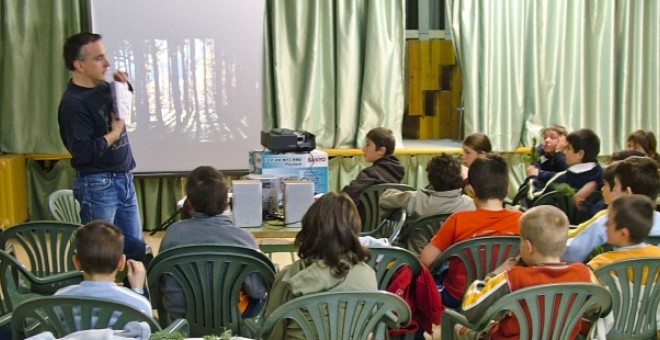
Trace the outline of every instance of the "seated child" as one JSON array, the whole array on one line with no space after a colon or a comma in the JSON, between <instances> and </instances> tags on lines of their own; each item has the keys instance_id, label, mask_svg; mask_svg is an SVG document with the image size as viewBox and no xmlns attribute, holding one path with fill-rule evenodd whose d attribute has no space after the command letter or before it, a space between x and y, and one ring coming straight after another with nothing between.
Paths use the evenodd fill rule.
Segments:
<instances>
[{"instance_id":1,"label":"seated child","mask_svg":"<svg viewBox=\"0 0 660 340\"><path fill-rule=\"evenodd\" d=\"M536 147L536 152L540 157L539 161L529 166L526 171L527 176L535 176L541 181L546 182L558 172L565 171L568 167L564 153L567 143L566 141L567 131L563 126L555 125L551 125L542 130L543 142Z\"/></svg>"},{"instance_id":2,"label":"seated child","mask_svg":"<svg viewBox=\"0 0 660 340\"><path fill-rule=\"evenodd\" d=\"M508 166L504 159L496 155L488 155L482 158L477 158L469 168L468 185L474 193L474 203L477 209L473 211L463 211L454 213L449 217L421 253L420 259L423 265L430 267L439 255L453 244L466 239L482 236L505 235L519 235L519 218L523 214L519 211L507 210L503 208L503 203L508 191ZM451 308L457 308L463 296L466 283L466 274L464 265L457 259L450 259L447 271L436 280L441 287L441 294L444 305Z\"/></svg>"},{"instance_id":3,"label":"seated child","mask_svg":"<svg viewBox=\"0 0 660 340\"><path fill-rule=\"evenodd\" d=\"M637 130L630 135L627 140L628 148L638 150L644 153L648 157L660 164L660 156L656 150L657 145L657 141L655 136L653 132L649 130Z\"/></svg>"},{"instance_id":4,"label":"seated child","mask_svg":"<svg viewBox=\"0 0 660 340\"><path fill-rule=\"evenodd\" d=\"M602 187L602 169L597 162L597 157L600 151L600 139L591 129L581 129L571 133L566 137L567 143L564 153L569 168L565 171L556 173L553 177L546 181L542 181L537 177L531 176L532 185L529 185L529 193L527 199L527 206L531 206L533 201L545 193L554 190L555 185L565 183L577 191L574 199L576 204L583 213L583 218L588 219L603 207L601 196L593 193Z\"/></svg>"},{"instance_id":5,"label":"seated child","mask_svg":"<svg viewBox=\"0 0 660 340\"><path fill-rule=\"evenodd\" d=\"M606 264L620 260L644 257L660 257L660 247L644 243L653 227L654 215L654 202L644 195L633 194L620 196L613 201L608 209L608 220L606 224L607 240L608 243L619 248L598 255L588 262L588 266L595 270Z\"/></svg>"},{"instance_id":6,"label":"seated child","mask_svg":"<svg viewBox=\"0 0 660 340\"><path fill-rule=\"evenodd\" d=\"M619 248L598 255L588 262L588 266L595 270L606 264L622 260L646 257L660 257L660 247L645 243L654 222L654 214L659 213L654 210L655 202L643 195L634 195L626 195L616 198L608 208L608 220L606 224L607 232L607 242L612 245ZM660 327L660 313L656 313L656 323ZM658 312L660 312L660 306L658 306Z\"/></svg>"},{"instance_id":7,"label":"seated child","mask_svg":"<svg viewBox=\"0 0 660 340\"><path fill-rule=\"evenodd\" d=\"M450 155L442 154L431 159L426 168L429 184L426 188L415 191L401 191L397 189L388 189L379 197L379 205L385 216L394 209L405 208L407 215L407 221L414 221L422 217L435 214L448 214L458 211L475 210L473 199L462 193L463 181L461 174L461 166L458 160ZM428 239L421 239L411 244L415 240L409 239L406 243L418 254L428 242Z\"/></svg>"},{"instance_id":8,"label":"seated child","mask_svg":"<svg viewBox=\"0 0 660 340\"><path fill-rule=\"evenodd\" d=\"M605 170L605 183L602 190L605 203L609 204L617 197L634 194L641 194L655 201L660 189L660 177L658 173L658 164L646 157L631 157L624 160L611 163ZM593 249L607 243L607 231L606 224L608 220L607 209L596 214L592 219L581 224L573 231L569 232L569 237L565 254L562 259L568 262L584 262ZM650 235L660 235L660 212L655 211L653 215L653 224Z\"/></svg>"},{"instance_id":9,"label":"seated child","mask_svg":"<svg viewBox=\"0 0 660 340\"><path fill-rule=\"evenodd\" d=\"M492 148L491 143L488 137L484 133L478 132L470 135L465 138L462 145L463 153L462 176L465 182L467 180L468 172L469 167L470 167L476 158L483 157L492 152Z\"/></svg>"},{"instance_id":10,"label":"seated child","mask_svg":"<svg viewBox=\"0 0 660 340\"><path fill-rule=\"evenodd\" d=\"M313 203L304 216L301 223L302 227L294 241L300 259L282 269L277 275L268 297L265 314L266 318L280 305L297 297L319 292L332 291L378 290L375 272L367 263L371 255L369 250L361 245L357 236L361 229L361 222L356 207L348 195L344 193L329 192ZM302 339L303 335L299 325L293 322L286 324L280 322L271 335L271 339Z\"/></svg>"},{"instance_id":11,"label":"seated child","mask_svg":"<svg viewBox=\"0 0 660 340\"><path fill-rule=\"evenodd\" d=\"M234 226L230 216L222 213L227 209L228 190L224 175L213 167L207 166L200 166L193 170L187 177L185 190L187 197L185 204L191 215L189 219L182 220L170 226L161 243L160 252L179 246L207 243L237 245L255 249L259 249L255 238L250 232ZM263 304L267 291L266 284L258 274L254 273L248 276L244 285L239 304L243 317L250 317L253 311L258 310ZM185 317L186 303L182 290L178 283L170 276L164 276L161 281L163 297L163 304L168 313L171 320Z\"/></svg>"},{"instance_id":12,"label":"seated child","mask_svg":"<svg viewBox=\"0 0 660 340\"><path fill-rule=\"evenodd\" d=\"M75 253L73 257L74 266L77 270L82 271L84 280L79 284L65 287L58 290L55 295L79 296L101 298L116 301L133 306L146 315L152 317L152 307L148 299L143 296L146 277L146 271L142 262L129 259L124 254L124 237L122 231L114 225L106 221L94 220L79 228L75 233ZM115 281L118 271L123 271L127 267L127 276L130 288L118 286Z\"/></svg>"},{"instance_id":13,"label":"seated child","mask_svg":"<svg viewBox=\"0 0 660 340\"><path fill-rule=\"evenodd\" d=\"M387 189L380 197L379 202L379 206L386 210L391 210L405 207L408 220L414 221L416 219L433 214L448 213L465 210L474 210L475 208L472 198L462 194L462 182L460 164L457 159L449 155L443 154L431 159L426 168L429 184L426 188L420 189L416 191L401 191L397 189Z\"/></svg>"},{"instance_id":14,"label":"seated child","mask_svg":"<svg viewBox=\"0 0 660 340\"><path fill-rule=\"evenodd\" d=\"M395 149L395 138L391 130L383 127L379 127L371 130L367 133L364 147L362 149L365 161L373 163L372 166L366 168L361 171L356 178L343 188L342 191L348 194L360 210L359 197L363 190L375 184L388 183L400 183L403 178L405 173L405 169L396 156L392 155Z\"/></svg>"},{"instance_id":15,"label":"seated child","mask_svg":"<svg viewBox=\"0 0 660 340\"><path fill-rule=\"evenodd\" d=\"M474 322L496 301L505 295L523 288L551 283L572 282L596 282L596 278L588 267L582 263L574 263L570 264L561 262L559 258L564 251L569 224L566 215L556 207L548 205L543 205L528 209L520 220L520 257L507 261L498 267L483 280L476 280L469 286L462 304L462 312L468 320ZM518 322L512 315L506 315L503 319L491 324L486 334L480 334L463 327L457 327L457 335L461 338L468 338L475 339L479 336L486 336L495 339L511 339L519 337L520 330ZM570 338L574 339L580 330L577 326Z\"/></svg>"}]
</instances>

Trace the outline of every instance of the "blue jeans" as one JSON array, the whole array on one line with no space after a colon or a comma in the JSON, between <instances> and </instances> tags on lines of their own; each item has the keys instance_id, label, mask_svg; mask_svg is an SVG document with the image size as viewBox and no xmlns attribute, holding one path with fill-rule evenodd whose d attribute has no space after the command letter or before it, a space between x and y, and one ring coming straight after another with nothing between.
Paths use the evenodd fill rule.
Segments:
<instances>
[{"instance_id":1,"label":"blue jeans","mask_svg":"<svg viewBox=\"0 0 660 340\"><path fill-rule=\"evenodd\" d=\"M80 203L81 208L80 215L82 223L85 224L93 220L105 220L117 225L123 232L125 240L124 249L127 258L143 261L145 254L145 244L142 230L135 189L133 181L133 175L129 172L114 173L108 172L80 175L79 173L74 180L73 188L74 196Z\"/></svg>"}]
</instances>

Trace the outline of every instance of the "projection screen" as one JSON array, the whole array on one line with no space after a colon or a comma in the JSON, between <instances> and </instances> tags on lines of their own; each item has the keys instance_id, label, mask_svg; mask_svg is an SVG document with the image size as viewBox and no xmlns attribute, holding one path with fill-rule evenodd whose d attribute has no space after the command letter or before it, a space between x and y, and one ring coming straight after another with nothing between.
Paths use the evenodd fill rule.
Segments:
<instances>
[{"instance_id":1,"label":"projection screen","mask_svg":"<svg viewBox=\"0 0 660 340\"><path fill-rule=\"evenodd\" d=\"M171 172L188 171L200 165L210 165L222 170L248 169L248 151L260 148L260 133L262 126L262 92L264 0L91 0L91 18L93 31L102 35L111 67L108 77L116 70L128 71L134 90L134 99L127 127L132 148L137 164L136 172Z\"/></svg>"}]
</instances>

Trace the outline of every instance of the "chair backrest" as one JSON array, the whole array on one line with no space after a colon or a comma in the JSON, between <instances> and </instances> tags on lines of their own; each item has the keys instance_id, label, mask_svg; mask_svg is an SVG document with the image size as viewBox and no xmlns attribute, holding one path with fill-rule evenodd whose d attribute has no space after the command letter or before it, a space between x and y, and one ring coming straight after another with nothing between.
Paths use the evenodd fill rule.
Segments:
<instances>
[{"instance_id":1,"label":"chair backrest","mask_svg":"<svg viewBox=\"0 0 660 340\"><path fill-rule=\"evenodd\" d=\"M370 247L371 257L368 263L375 271L378 284L378 289L382 290L386 290L394 274L403 266L407 265L411 268L414 278L421 272L421 264L417 256L405 249L397 247Z\"/></svg>"},{"instance_id":2,"label":"chair backrest","mask_svg":"<svg viewBox=\"0 0 660 340\"><path fill-rule=\"evenodd\" d=\"M129 321L142 321L148 323L153 333L162 329L155 320L131 306L119 302L96 298L55 295L40 297L28 300L15 307L11 322L14 339L21 339L49 330L57 339L77 331L83 330L111 328L117 330L122 330Z\"/></svg>"},{"instance_id":3,"label":"chair backrest","mask_svg":"<svg viewBox=\"0 0 660 340\"><path fill-rule=\"evenodd\" d=\"M377 238L387 238L392 245L399 236L403 227L405 223L407 214L405 209L401 208L395 210L389 215L382 220L376 228L366 232L361 232L359 236L371 236Z\"/></svg>"},{"instance_id":4,"label":"chair backrest","mask_svg":"<svg viewBox=\"0 0 660 340\"><path fill-rule=\"evenodd\" d=\"M615 323L608 335L608 339L630 339L635 338L639 339L654 338L657 333L657 326L656 321L658 306L660 302L660 257L654 258L639 258L612 262L597 269L595 273L601 283L608 287L613 297L613 312Z\"/></svg>"},{"instance_id":5,"label":"chair backrest","mask_svg":"<svg viewBox=\"0 0 660 340\"><path fill-rule=\"evenodd\" d=\"M48 202L49 211L55 220L60 221L81 225L80 210L80 204L75 198L71 189L63 189L54 192L49 195Z\"/></svg>"},{"instance_id":6,"label":"chair backrest","mask_svg":"<svg viewBox=\"0 0 660 340\"><path fill-rule=\"evenodd\" d=\"M34 221L16 225L3 231L0 235L0 248L4 249L12 249L12 253L24 252L28 260L29 270L38 277L44 277L60 273L75 271L73 263L74 246L73 241L74 234L79 225L64 222L52 221Z\"/></svg>"},{"instance_id":7,"label":"chair backrest","mask_svg":"<svg viewBox=\"0 0 660 340\"><path fill-rule=\"evenodd\" d=\"M262 329L262 336L265 340L270 338L274 328L278 323L284 320L297 323L300 327L306 339L331 340L340 339L386 339L387 326L397 329L399 325L407 326L410 320L411 312L405 301L396 295L385 291L340 291L338 292L325 292L307 295L295 298L278 307L268 316Z\"/></svg>"},{"instance_id":8,"label":"chair backrest","mask_svg":"<svg viewBox=\"0 0 660 340\"><path fill-rule=\"evenodd\" d=\"M368 232L377 228L380 222L379 201L380 195L387 189L392 188L404 191L415 191L414 187L405 184L393 183L383 183L370 186L364 189L360 195L359 200L361 209L363 209L363 232Z\"/></svg>"},{"instance_id":9,"label":"chair backrest","mask_svg":"<svg viewBox=\"0 0 660 340\"><path fill-rule=\"evenodd\" d=\"M161 327L169 319L163 304L163 293L160 286L161 276L170 275L181 287L187 305L184 318L189 322L191 336L199 336L219 333L225 329L231 329L234 334L242 334L241 314L238 304L241 287L250 273L258 273L264 278L268 291L273 284L275 273L273 263L257 250L238 246L214 244L180 246L160 252L152 261L148 269L148 281L152 304L157 308ZM263 308L258 314L263 314Z\"/></svg>"},{"instance_id":10,"label":"chair backrest","mask_svg":"<svg viewBox=\"0 0 660 340\"><path fill-rule=\"evenodd\" d=\"M646 243L658 246L660 246L660 236L648 236L646 240Z\"/></svg>"},{"instance_id":11,"label":"chair backrest","mask_svg":"<svg viewBox=\"0 0 660 340\"><path fill-rule=\"evenodd\" d=\"M569 196L563 191L552 191L545 193L539 197L533 202L533 206L546 205L552 205L556 207L565 212L569 220L572 225L576 225L582 222L584 219L582 215L578 210L573 200L573 197Z\"/></svg>"},{"instance_id":12,"label":"chair backrest","mask_svg":"<svg viewBox=\"0 0 660 340\"><path fill-rule=\"evenodd\" d=\"M504 296L488 307L479 320L468 325L470 329L485 330L491 322L500 318L504 312L510 312L517 320L520 327L520 339L569 339L582 317L594 323L598 318L607 314L611 310L612 297L607 288L597 284L573 282L541 285L521 289ZM443 316L441 339L451 339L454 331L455 320L465 318L454 310L446 310Z\"/></svg>"},{"instance_id":13,"label":"chair backrest","mask_svg":"<svg viewBox=\"0 0 660 340\"><path fill-rule=\"evenodd\" d=\"M70 285L80 283L83 279L81 272L75 271L57 274L45 277L38 277L29 271L14 257L8 254L4 251L0 249L0 320L4 320L4 316L10 314L14 307L23 300L43 294L51 294L60 288Z\"/></svg>"},{"instance_id":14,"label":"chair backrest","mask_svg":"<svg viewBox=\"0 0 660 340\"><path fill-rule=\"evenodd\" d=\"M466 283L465 288L476 279L482 279L506 260L515 256L519 253L520 240L519 236L488 236L482 237L471 238L454 244L445 250L436 260L431 267L432 271L448 261L452 258L458 258L466 268Z\"/></svg>"},{"instance_id":15,"label":"chair backrest","mask_svg":"<svg viewBox=\"0 0 660 340\"><path fill-rule=\"evenodd\" d=\"M451 214L434 214L419 218L403 228L398 241L400 245L416 254L420 254L423 247L429 243L432 237L436 234L440 227Z\"/></svg>"}]
</instances>

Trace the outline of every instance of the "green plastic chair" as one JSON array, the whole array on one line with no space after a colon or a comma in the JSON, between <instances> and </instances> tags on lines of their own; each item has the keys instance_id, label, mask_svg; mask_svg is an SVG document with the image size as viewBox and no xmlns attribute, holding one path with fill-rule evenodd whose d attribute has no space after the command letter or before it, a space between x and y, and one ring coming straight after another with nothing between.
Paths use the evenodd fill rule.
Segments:
<instances>
[{"instance_id":1,"label":"green plastic chair","mask_svg":"<svg viewBox=\"0 0 660 340\"><path fill-rule=\"evenodd\" d=\"M612 262L597 269L595 273L601 283L608 287L613 297L613 313L615 321L614 326L607 335L607 339L656 339L657 331L656 317L660 300L660 257L656 258L639 258Z\"/></svg>"},{"instance_id":2,"label":"green plastic chair","mask_svg":"<svg viewBox=\"0 0 660 340\"><path fill-rule=\"evenodd\" d=\"M24 253L28 261L27 269L37 277L43 278L57 274L76 271L73 262L74 247L73 240L74 234L79 225L64 222L52 221L36 221L19 224L5 230L0 235L0 249L7 250L13 254Z\"/></svg>"},{"instance_id":3,"label":"green plastic chair","mask_svg":"<svg viewBox=\"0 0 660 340\"><path fill-rule=\"evenodd\" d=\"M359 236L371 236L377 238L387 238L392 245L399 236L400 233L405 223L407 214L405 209L395 209L392 213L382 220L376 228L371 230L367 232L361 232Z\"/></svg>"},{"instance_id":4,"label":"green plastic chair","mask_svg":"<svg viewBox=\"0 0 660 340\"><path fill-rule=\"evenodd\" d=\"M520 240L519 236L488 236L468 239L454 244L445 250L434 262L430 268L433 273L443 264L448 262L452 258L458 258L466 268L466 283L464 290L475 280L482 279L501 264L510 258L517 256L519 252Z\"/></svg>"},{"instance_id":5,"label":"green plastic chair","mask_svg":"<svg viewBox=\"0 0 660 340\"><path fill-rule=\"evenodd\" d=\"M337 292L325 292L306 295L293 299L278 307L267 318L263 326L260 339L270 339L276 325L281 322L294 322L298 324L304 333L306 339L331 340L354 339L385 339L387 335L387 326L396 329L400 326L407 326L411 317L411 312L405 301L396 295L385 291L341 291Z\"/></svg>"},{"instance_id":6,"label":"green plastic chair","mask_svg":"<svg viewBox=\"0 0 660 340\"><path fill-rule=\"evenodd\" d=\"M51 332L57 339L78 331L85 330L110 328L116 330L122 330L127 323L131 321L146 322L150 327L153 333L163 331L158 323L153 319L131 306L120 302L97 298L56 295L36 298L24 302L17 306L13 314L11 325L14 339L23 339L47 331ZM187 321L179 318L164 330L168 333L179 332L184 336L188 335Z\"/></svg>"},{"instance_id":7,"label":"green plastic chair","mask_svg":"<svg viewBox=\"0 0 660 340\"><path fill-rule=\"evenodd\" d=\"M359 199L363 226L363 234L376 237L371 231L378 228L381 221L379 202L379 196L387 189L392 188L404 191L412 191L417 190L413 187L405 184L393 183L383 183L370 186L364 189L360 195Z\"/></svg>"},{"instance_id":8,"label":"green plastic chair","mask_svg":"<svg viewBox=\"0 0 660 340\"><path fill-rule=\"evenodd\" d=\"M80 204L75 198L71 189L63 189L51 193L48 198L48 206L51 214L55 220L81 225L80 210Z\"/></svg>"},{"instance_id":9,"label":"green plastic chair","mask_svg":"<svg viewBox=\"0 0 660 340\"><path fill-rule=\"evenodd\" d=\"M370 247L371 257L368 263L375 271L379 290L386 290L394 274L402 267L407 265L411 268L414 278L421 272L421 264L417 256L405 249L397 247Z\"/></svg>"},{"instance_id":10,"label":"green plastic chair","mask_svg":"<svg viewBox=\"0 0 660 340\"><path fill-rule=\"evenodd\" d=\"M163 304L163 293L160 288L160 280L163 275L171 275L181 287L187 304L185 315L190 327L190 335L194 337L220 333L226 329L232 330L233 334L241 335L244 327L238 305L241 287L250 273L260 273L264 280L269 291L274 281L275 271L274 266L267 256L255 249L230 245L204 244L177 247L160 252L153 260L148 269L148 281L152 304L158 311L161 327L170 318ZM263 308L256 314L260 317L263 313Z\"/></svg>"},{"instance_id":11,"label":"green plastic chair","mask_svg":"<svg viewBox=\"0 0 660 340\"><path fill-rule=\"evenodd\" d=\"M64 286L81 282L83 278L81 272L71 272L56 274L41 278L36 276L22 266L15 258L4 251L0 249L0 290L2 298L0 300L0 326L8 324L11 319L14 307L26 300L40 296L39 293L43 293L47 294ZM27 292L21 289L22 285L26 285L31 289ZM21 284L19 286L19 277Z\"/></svg>"},{"instance_id":12,"label":"green plastic chair","mask_svg":"<svg viewBox=\"0 0 660 340\"><path fill-rule=\"evenodd\" d=\"M416 254L420 254L423 249L430 241L432 237L436 234L440 227L451 214L435 214L423 217L422 217L412 222L403 228L398 241L398 244Z\"/></svg>"},{"instance_id":13,"label":"green plastic chair","mask_svg":"<svg viewBox=\"0 0 660 340\"><path fill-rule=\"evenodd\" d=\"M444 311L441 329L441 339L446 340L454 339L454 329L456 324L464 325L475 331L484 331L492 321L500 319L503 313L510 313L518 320L520 327L520 339L540 340L553 339L559 340L568 339L582 317L590 321L593 325L597 319L608 314L611 309L612 297L607 288L596 283L566 283L542 285L525 288L508 294L489 306L477 321L470 322L459 312L449 309Z\"/></svg>"}]
</instances>

